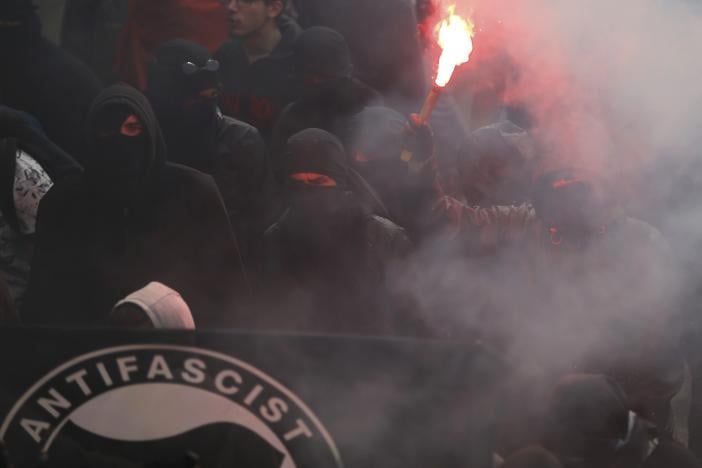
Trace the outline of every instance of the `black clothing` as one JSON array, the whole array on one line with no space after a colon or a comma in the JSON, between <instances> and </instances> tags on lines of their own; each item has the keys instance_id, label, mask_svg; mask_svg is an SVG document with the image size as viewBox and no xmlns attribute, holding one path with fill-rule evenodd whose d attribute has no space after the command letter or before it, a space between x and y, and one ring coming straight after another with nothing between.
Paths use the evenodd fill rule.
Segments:
<instances>
[{"instance_id":1,"label":"black clothing","mask_svg":"<svg viewBox=\"0 0 702 468\"><path fill-rule=\"evenodd\" d=\"M295 0L295 7L299 15L300 24L305 28L313 26L326 26L334 29L343 35L348 45L358 78L380 92L388 103L394 108L399 107L409 112L421 105L421 101L425 95L425 76L417 30L417 24L412 3L405 0L355 0L351 2L344 0Z\"/></svg>"},{"instance_id":2,"label":"black clothing","mask_svg":"<svg viewBox=\"0 0 702 468\"><path fill-rule=\"evenodd\" d=\"M98 76L105 83L112 83L117 81L117 75L114 70L113 63L116 49L120 33L128 18L128 0L66 0L64 8L61 29L60 45L66 50L86 63Z\"/></svg>"},{"instance_id":3,"label":"black clothing","mask_svg":"<svg viewBox=\"0 0 702 468\"><path fill-rule=\"evenodd\" d=\"M429 221L432 217L431 212L437 201L435 185L435 173L433 169L431 132L426 128L420 138L411 138L406 119L394 110L382 107L368 107L352 119L346 145L354 166L378 193L388 210L390 217L408 230L413 240L417 239L428 230ZM401 157L404 149L411 150L412 158L405 162Z\"/></svg>"},{"instance_id":4,"label":"black clothing","mask_svg":"<svg viewBox=\"0 0 702 468\"><path fill-rule=\"evenodd\" d=\"M536 161L536 146L530 135L521 128L508 121L504 121L475 130L469 135L459 153L458 167L462 192L468 204L484 206L495 205L517 205L529 201L533 171Z\"/></svg>"},{"instance_id":5,"label":"black clothing","mask_svg":"<svg viewBox=\"0 0 702 468\"><path fill-rule=\"evenodd\" d=\"M220 62L223 90L219 105L224 114L246 122L257 128L265 139L270 138L273 127L282 109L297 97L292 85L293 61L292 47L301 30L296 22L287 16L281 16L278 21L282 39L271 54L252 63L249 62L240 40L235 38L223 44L215 54L215 59Z\"/></svg>"},{"instance_id":6,"label":"black clothing","mask_svg":"<svg viewBox=\"0 0 702 468\"><path fill-rule=\"evenodd\" d=\"M307 30L301 34L295 45L295 65L296 81L301 84L302 96L284 109L276 126L271 147L272 169L278 178L282 169L281 152L289 137L307 128L321 128L342 139L348 131L350 119L367 106L382 104L382 99L377 92L351 76L351 60L343 37L335 31L328 28L315 27ZM338 58L332 60L332 55Z\"/></svg>"},{"instance_id":7,"label":"black clothing","mask_svg":"<svg viewBox=\"0 0 702 468\"><path fill-rule=\"evenodd\" d=\"M305 75L322 79L337 78L351 76L353 72L353 64L347 44L343 36L333 29L318 26L314 26L304 31L298 38L294 45L294 74L299 78Z\"/></svg>"},{"instance_id":8,"label":"black clothing","mask_svg":"<svg viewBox=\"0 0 702 468\"><path fill-rule=\"evenodd\" d=\"M392 261L401 259L408 251L409 244L403 229L384 218L372 214L369 205L363 201L365 188L359 184L359 178L346 166L342 146L331 134L318 129L308 129L291 138L286 149L287 175L304 172L324 175L336 181L336 186L314 186L290 179L286 182L288 208L280 219L265 232L268 278L275 297L286 305L285 315L270 315L265 326L343 333L384 334L396 332L400 324L384 287L386 270Z\"/></svg>"},{"instance_id":9,"label":"black clothing","mask_svg":"<svg viewBox=\"0 0 702 468\"><path fill-rule=\"evenodd\" d=\"M203 70L211 56L205 47L183 40L173 40L159 47L149 68L147 94L158 118L169 150L168 157L169 161L189 166L213 176L221 193L231 222L241 243L242 253L247 257L265 227L262 219L264 208L265 145L259 133L253 126L229 117L222 117L217 110L216 101L198 96L201 91L220 87L218 72ZM181 68L188 61L201 68L197 73L188 75Z\"/></svg>"},{"instance_id":10,"label":"black clothing","mask_svg":"<svg viewBox=\"0 0 702 468\"><path fill-rule=\"evenodd\" d=\"M95 325L103 321L117 300L153 281L159 281L178 291L190 306L198 327L238 324L234 310L244 297L245 281L237 247L220 198L213 180L200 172L166 162L165 146L157 121L147 100L135 89L122 85L106 89L94 102L89 123L89 140L94 152L84 175L78 181L55 186L44 199L40 207L37 226L37 243L29 289L22 317L28 323L64 325ZM110 126L122 119L125 114L135 114L144 127L139 137L109 134ZM109 154L99 152L99 148L109 150Z\"/></svg>"},{"instance_id":11,"label":"black clothing","mask_svg":"<svg viewBox=\"0 0 702 468\"><path fill-rule=\"evenodd\" d=\"M282 113L276 127L271 147L272 170L278 179L284 163L282 156L282 150L288 138L304 129L311 128L320 128L329 132L340 138L347 134L351 118L367 106L382 104L380 96L373 90L352 78L342 78L334 86L320 91L316 94L310 94L290 104Z\"/></svg>"},{"instance_id":12,"label":"black clothing","mask_svg":"<svg viewBox=\"0 0 702 468\"><path fill-rule=\"evenodd\" d=\"M90 104L101 89L101 84L92 72L80 61L42 37L39 20L29 1L17 0L5 0L0 8L0 59L4 65L0 78L0 103L32 114L39 120L46 131L50 140L79 160L83 161L85 124Z\"/></svg>"}]
</instances>

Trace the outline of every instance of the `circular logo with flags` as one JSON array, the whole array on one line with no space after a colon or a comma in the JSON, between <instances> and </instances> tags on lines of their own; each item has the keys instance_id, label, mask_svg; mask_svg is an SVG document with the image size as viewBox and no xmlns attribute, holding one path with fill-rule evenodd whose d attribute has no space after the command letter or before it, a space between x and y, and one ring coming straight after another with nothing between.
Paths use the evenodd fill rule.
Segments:
<instances>
[{"instance_id":1,"label":"circular logo with flags","mask_svg":"<svg viewBox=\"0 0 702 468\"><path fill-rule=\"evenodd\" d=\"M0 429L0 437L11 452L27 460L45 453L50 459L91 461L165 463L182 461L186 453L197 453L202 467L229 466L267 468L342 467L340 456L331 436L305 403L282 384L250 364L224 354L197 348L166 345L131 345L103 349L80 356L54 369L33 385L16 403L7 415Z\"/></svg>"}]
</instances>

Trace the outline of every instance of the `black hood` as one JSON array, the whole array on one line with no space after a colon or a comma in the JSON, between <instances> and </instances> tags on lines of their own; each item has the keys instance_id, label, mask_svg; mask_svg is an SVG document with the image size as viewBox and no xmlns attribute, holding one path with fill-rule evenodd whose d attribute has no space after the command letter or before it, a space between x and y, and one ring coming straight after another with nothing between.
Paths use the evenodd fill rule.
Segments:
<instances>
[{"instance_id":1,"label":"black hood","mask_svg":"<svg viewBox=\"0 0 702 468\"><path fill-rule=\"evenodd\" d=\"M316 128L309 128L294 135L288 140L284 153L286 176L299 172L310 172L329 176L337 182L337 189L353 192L365 208L378 215L387 216L387 212L379 197L362 176L349 166L344 148L340 140L330 133L324 130Z\"/></svg>"},{"instance_id":2,"label":"black hood","mask_svg":"<svg viewBox=\"0 0 702 468\"><path fill-rule=\"evenodd\" d=\"M373 106L365 109L352 118L350 126L350 132L347 138L347 145L353 154L359 152L370 161L380 161L395 162L402 166L400 155L404 146L406 118L395 110L385 107Z\"/></svg>"},{"instance_id":3,"label":"black hood","mask_svg":"<svg viewBox=\"0 0 702 468\"><path fill-rule=\"evenodd\" d=\"M88 139L87 143L91 156L91 164L100 165L100 156L95 154L97 138L97 117L107 106L126 106L139 118L142 123L147 141L147 147L145 157L144 172L148 174L157 171L165 164L167 157L166 147L159 124L151 105L144 95L134 88L125 84L117 84L109 87L102 91L93 102L89 114L87 131ZM136 176L145 174L134 174ZM86 167L87 171L91 167Z\"/></svg>"},{"instance_id":4,"label":"black hood","mask_svg":"<svg viewBox=\"0 0 702 468\"><path fill-rule=\"evenodd\" d=\"M32 0L2 0L0 3L0 50L4 49L9 50L16 49L18 46L31 39L37 39L41 37L41 23L37 12L37 8Z\"/></svg>"},{"instance_id":5,"label":"black hood","mask_svg":"<svg viewBox=\"0 0 702 468\"><path fill-rule=\"evenodd\" d=\"M208 71L203 68L212 57L206 48L195 43L181 39L176 39L161 45L156 51L148 69L148 83L146 93L158 115L163 110L177 109L187 99L206 89L219 87L220 80L218 71ZM182 68L186 62L191 62L202 69L201 70L189 75L184 72Z\"/></svg>"},{"instance_id":6,"label":"black hood","mask_svg":"<svg viewBox=\"0 0 702 468\"><path fill-rule=\"evenodd\" d=\"M353 69L350 52L344 37L336 31L327 27L315 26L304 31L297 39L294 46L295 72L298 77L307 74L317 75L330 78L338 78L351 76Z\"/></svg>"}]
</instances>

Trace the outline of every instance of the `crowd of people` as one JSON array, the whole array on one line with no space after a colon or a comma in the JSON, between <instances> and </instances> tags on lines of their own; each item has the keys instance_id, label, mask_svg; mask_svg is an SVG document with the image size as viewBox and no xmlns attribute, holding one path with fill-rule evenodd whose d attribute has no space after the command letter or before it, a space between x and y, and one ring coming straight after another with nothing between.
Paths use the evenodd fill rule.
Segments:
<instances>
[{"instance_id":1,"label":"crowd of people","mask_svg":"<svg viewBox=\"0 0 702 468\"><path fill-rule=\"evenodd\" d=\"M206 3L185 22L199 27L160 36L135 20L147 2L134 2L122 40L146 33L149 41L118 53L115 84L105 83L105 70L95 70L43 37L36 9L30 0L4 0L0 10L0 176L4 182L0 210L0 320L3 324L66 327L230 328L314 333L480 340L509 357L524 352L539 359L571 340L581 346L543 374L550 392L535 424L528 409L518 407L496 450L496 466L612 468L695 467L700 465L679 433L671 401L697 372L680 341L684 318L676 299L677 267L665 238L655 227L628 214L608 179L580 168L546 164L536 133L507 120L445 138L444 112L428 124L406 111L422 99L395 105L403 91L374 90L355 66L353 50L344 35L321 23L300 25L286 0L236 0ZM407 42L421 45L426 27L421 25ZM429 15L431 2L416 2L416 15ZM211 31L198 22L197 14L213 22ZM553 341L534 352L533 341ZM158 21L153 14L145 14L138 21ZM225 23L231 38L220 37Z\"/></svg>"}]
</instances>

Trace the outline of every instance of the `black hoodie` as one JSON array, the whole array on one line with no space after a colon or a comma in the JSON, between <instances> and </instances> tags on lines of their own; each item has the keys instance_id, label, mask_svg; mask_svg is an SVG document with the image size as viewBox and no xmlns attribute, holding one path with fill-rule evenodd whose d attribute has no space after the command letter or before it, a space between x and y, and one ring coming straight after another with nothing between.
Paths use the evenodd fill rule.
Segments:
<instances>
[{"instance_id":1,"label":"black hoodie","mask_svg":"<svg viewBox=\"0 0 702 468\"><path fill-rule=\"evenodd\" d=\"M217 183L244 255L252 250L252 246L264 228L258 220L262 218L264 201L265 145L259 133L253 126L230 117L223 116L218 112L216 98L207 99L197 95L205 89L220 89L220 78L217 71L202 70L212 58L206 48L188 41L178 39L167 42L157 49L154 60L149 66L147 94L158 118L169 150L168 159L173 162L183 164L211 175ZM182 69L183 64L190 62L201 68L199 72L188 75Z\"/></svg>"},{"instance_id":2,"label":"black hoodie","mask_svg":"<svg viewBox=\"0 0 702 468\"><path fill-rule=\"evenodd\" d=\"M282 38L271 54L252 63L249 62L240 39L234 38L224 43L215 54L215 59L220 62L223 85L223 93L220 100L220 106L224 114L246 122L256 127L265 139L269 138L280 111L296 97L292 84L293 60L293 45L301 30L294 20L284 15L277 19Z\"/></svg>"},{"instance_id":3,"label":"black hoodie","mask_svg":"<svg viewBox=\"0 0 702 468\"><path fill-rule=\"evenodd\" d=\"M370 188L357 173L348 167L342 145L334 136L320 129L308 129L290 138L286 150L286 187L288 210L265 233L268 278L275 293L270 296L286 306L284 315L272 313L261 320L274 320L266 326L341 333L385 334L397 331L394 310L384 287L385 271L392 261L398 260L408 252L410 246L404 230L390 221L376 214L382 208ZM328 177L337 183L333 186L315 186L295 181L288 176L301 173L313 173ZM281 308L271 305L271 311Z\"/></svg>"},{"instance_id":4,"label":"black hoodie","mask_svg":"<svg viewBox=\"0 0 702 468\"><path fill-rule=\"evenodd\" d=\"M211 177L191 169L166 162L166 150L157 121L146 98L130 86L119 85L106 89L94 102L89 121L89 146L96 151L82 178L77 182L54 187L41 203L37 224L37 245L29 288L22 318L27 323L65 325L95 325L103 321L117 300L153 281L159 281L178 291L190 306L197 326L237 325L234 308L243 300L246 291L244 274L235 240L216 186ZM142 135L131 140L124 136L97 137L100 122L126 112L137 116L143 126Z\"/></svg>"},{"instance_id":5,"label":"black hoodie","mask_svg":"<svg viewBox=\"0 0 702 468\"><path fill-rule=\"evenodd\" d=\"M84 136L86 119L90 104L100 91L101 84L94 74L81 62L43 37L38 16L30 0L3 0L0 4L0 59L3 64L0 76L0 103L29 113L37 118L45 129L49 139L81 162L84 156Z\"/></svg>"},{"instance_id":6,"label":"black hoodie","mask_svg":"<svg viewBox=\"0 0 702 468\"><path fill-rule=\"evenodd\" d=\"M279 176L285 164L281 154L287 140L293 135L307 128L321 128L342 139L347 134L350 119L369 105L382 105L382 98L376 91L357 80L352 75L353 67L349 51L343 36L331 29L322 27L313 27L303 32L295 43L295 75L303 94L283 110L277 123L271 145L272 170Z\"/></svg>"}]
</instances>

